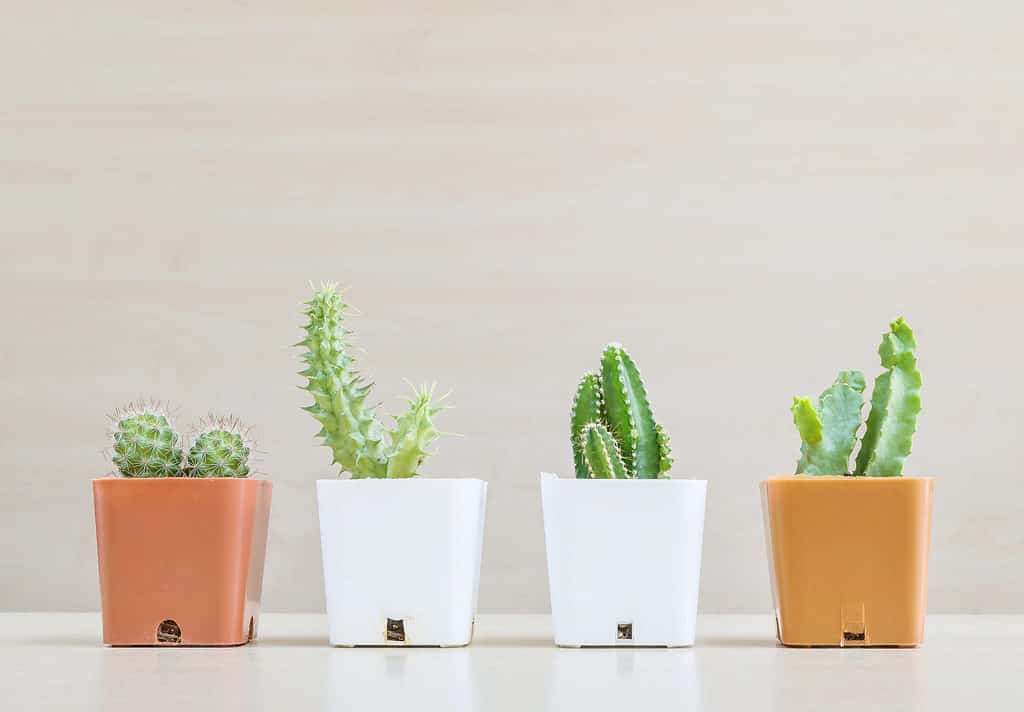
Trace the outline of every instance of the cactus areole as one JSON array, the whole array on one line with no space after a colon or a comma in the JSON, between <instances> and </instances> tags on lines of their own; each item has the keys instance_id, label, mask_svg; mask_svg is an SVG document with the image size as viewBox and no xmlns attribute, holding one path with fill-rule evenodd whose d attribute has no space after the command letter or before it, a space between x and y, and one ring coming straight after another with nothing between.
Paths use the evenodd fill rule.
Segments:
<instances>
[{"instance_id":1,"label":"cactus areole","mask_svg":"<svg viewBox=\"0 0 1024 712\"><path fill-rule=\"evenodd\" d=\"M917 370L916 345L912 329L900 318L890 324L890 331L883 335L878 351L884 371L876 378L866 425L851 472L850 462L857 440L864 400L865 378L860 371L841 371L833 384L820 395L816 402L808 398L795 397L792 406L793 419L801 438L801 452L795 474L822 475L848 475L886 477L901 476L905 459L909 456L917 418L921 410L921 373Z\"/></svg>"},{"instance_id":2,"label":"cactus areole","mask_svg":"<svg viewBox=\"0 0 1024 712\"><path fill-rule=\"evenodd\" d=\"M349 333L343 326L349 307L334 284L324 284L314 290L313 298L306 303L305 339L295 345L304 349L302 358L307 367L299 373L308 380L304 388L313 397L313 403L305 408L321 425L319 436L333 453L333 462L356 478L401 478L417 476L417 470L429 453L428 446L442 434L434 427L433 418L442 409L432 387L414 389L405 412L397 417L393 426L387 429L378 421L374 406L368 403L372 387L358 372L348 339Z\"/></svg>"},{"instance_id":3,"label":"cactus areole","mask_svg":"<svg viewBox=\"0 0 1024 712\"><path fill-rule=\"evenodd\" d=\"M572 406L570 435L577 479L644 479L667 478L672 461L668 435L654 419L646 388L635 362L620 344L609 344L602 354L600 371L586 373L580 380Z\"/></svg>"}]
</instances>

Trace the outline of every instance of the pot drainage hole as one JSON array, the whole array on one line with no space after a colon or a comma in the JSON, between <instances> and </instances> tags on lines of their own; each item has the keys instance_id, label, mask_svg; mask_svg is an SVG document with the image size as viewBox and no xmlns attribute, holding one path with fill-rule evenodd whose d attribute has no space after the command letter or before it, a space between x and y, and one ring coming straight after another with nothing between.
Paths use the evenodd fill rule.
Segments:
<instances>
[{"instance_id":1,"label":"pot drainage hole","mask_svg":"<svg viewBox=\"0 0 1024 712\"><path fill-rule=\"evenodd\" d=\"M179 625L172 619L168 619L163 621L158 625L156 633L156 640L160 643L165 643L180 644L181 640L181 630Z\"/></svg>"},{"instance_id":2,"label":"pot drainage hole","mask_svg":"<svg viewBox=\"0 0 1024 712\"><path fill-rule=\"evenodd\" d=\"M388 618L386 622L386 641L405 642L405 636L404 619L392 619Z\"/></svg>"}]
</instances>

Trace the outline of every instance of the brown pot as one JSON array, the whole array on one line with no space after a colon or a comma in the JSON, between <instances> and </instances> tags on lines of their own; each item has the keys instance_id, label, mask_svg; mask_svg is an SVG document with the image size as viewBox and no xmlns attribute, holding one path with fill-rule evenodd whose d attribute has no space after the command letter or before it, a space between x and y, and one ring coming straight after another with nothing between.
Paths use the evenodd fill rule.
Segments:
<instances>
[{"instance_id":1,"label":"brown pot","mask_svg":"<svg viewBox=\"0 0 1024 712\"><path fill-rule=\"evenodd\" d=\"M923 638L933 487L931 478L814 476L792 475L769 478L761 483L762 504L779 643L789 646L918 646Z\"/></svg>"},{"instance_id":2,"label":"brown pot","mask_svg":"<svg viewBox=\"0 0 1024 712\"><path fill-rule=\"evenodd\" d=\"M93 480L100 585L103 616L103 642L108 645L195 645L218 646L243 644L255 638L259 613L272 486L267 480L226 478L165 478L137 479L113 477Z\"/></svg>"}]
</instances>

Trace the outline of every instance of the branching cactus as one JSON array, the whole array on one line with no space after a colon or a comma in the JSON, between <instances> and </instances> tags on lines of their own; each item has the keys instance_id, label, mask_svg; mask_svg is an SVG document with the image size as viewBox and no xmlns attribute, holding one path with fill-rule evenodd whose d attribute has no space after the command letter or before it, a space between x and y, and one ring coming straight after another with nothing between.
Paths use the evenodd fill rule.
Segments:
<instances>
[{"instance_id":1,"label":"branching cactus","mask_svg":"<svg viewBox=\"0 0 1024 712\"><path fill-rule=\"evenodd\" d=\"M571 440L577 479L631 478L642 479L667 478L672 461L668 435L654 419L646 388L636 364L620 344L609 344L602 354L600 372L586 372L578 385L571 412Z\"/></svg>"},{"instance_id":2,"label":"branching cactus","mask_svg":"<svg viewBox=\"0 0 1024 712\"><path fill-rule=\"evenodd\" d=\"M201 430L193 439L185 460L185 475L192 477L232 477L243 478L249 476L250 470L248 462L251 448L248 429L243 427L236 418L212 418L201 425Z\"/></svg>"},{"instance_id":3,"label":"branching cactus","mask_svg":"<svg viewBox=\"0 0 1024 712\"><path fill-rule=\"evenodd\" d=\"M302 358L307 367L299 373L307 379L306 389L313 398L313 403L305 408L322 426L318 435L333 452L333 462L356 478L401 478L414 476L427 455L429 446L442 434L434 427L433 418L442 408L442 398L435 398L433 388L414 389L406 412L396 417L393 428L386 428L378 421L374 405L367 403L373 386L358 373L344 322L349 308L335 284L325 284L315 289L312 299L306 303L305 339L295 345L304 348Z\"/></svg>"},{"instance_id":4,"label":"branching cactus","mask_svg":"<svg viewBox=\"0 0 1024 712\"><path fill-rule=\"evenodd\" d=\"M876 378L869 415L852 474L872 476L901 476L905 460L910 453L917 416L921 410L920 390L921 380L915 353L916 343L910 327L900 318L890 325L890 332L884 334L879 350L882 365L886 370ZM802 441L801 454L796 470L797 474L822 475L850 475L850 462L860 427L864 399L865 379L860 371L842 371L832 385L814 403L808 398L794 398L792 414Z\"/></svg>"},{"instance_id":5,"label":"branching cactus","mask_svg":"<svg viewBox=\"0 0 1024 712\"><path fill-rule=\"evenodd\" d=\"M114 424L112 435L113 462L122 476L135 478L176 477L183 475L183 453L178 435L169 422L167 415L158 404L131 404L117 411L111 419Z\"/></svg>"}]
</instances>

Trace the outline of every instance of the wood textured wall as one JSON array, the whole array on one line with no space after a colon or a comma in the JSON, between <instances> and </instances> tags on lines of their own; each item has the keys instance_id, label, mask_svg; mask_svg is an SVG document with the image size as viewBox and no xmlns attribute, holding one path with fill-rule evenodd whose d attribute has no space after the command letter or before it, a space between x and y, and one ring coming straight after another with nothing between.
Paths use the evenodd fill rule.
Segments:
<instances>
[{"instance_id":1,"label":"wood textured wall","mask_svg":"<svg viewBox=\"0 0 1024 712\"><path fill-rule=\"evenodd\" d=\"M766 611L770 606L756 482L767 475L791 470L799 445L787 411L792 394L818 393L841 367L877 371L874 349L887 320L903 313L919 332L925 408L909 471L937 477L930 600L932 611L1024 611L1024 539L1018 450L1022 429L1022 207L1024 86L1024 8L1012 2L610 2L606 3L128 2L109 0L62 8L7 1L0 26L0 403L0 609L90 609L98 606L89 478L103 474L104 414L140 394L172 399L184 422L210 411L236 411L261 434L262 466L276 487L264 601L269 610L312 610L323 606L313 481L333 474L303 406L294 349L308 279L342 280L365 315L354 322L386 408L394 407L405 377L455 390L443 426L465 436L445 440L427 473L480 476L492 482L481 599L484 611L543 611L548 603L537 473L569 470L567 415L574 383L609 339L626 343L645 370L657 412L675 438L678 474L710 479L702 603L704 611Z\"/></svg>"}]
</instances>

